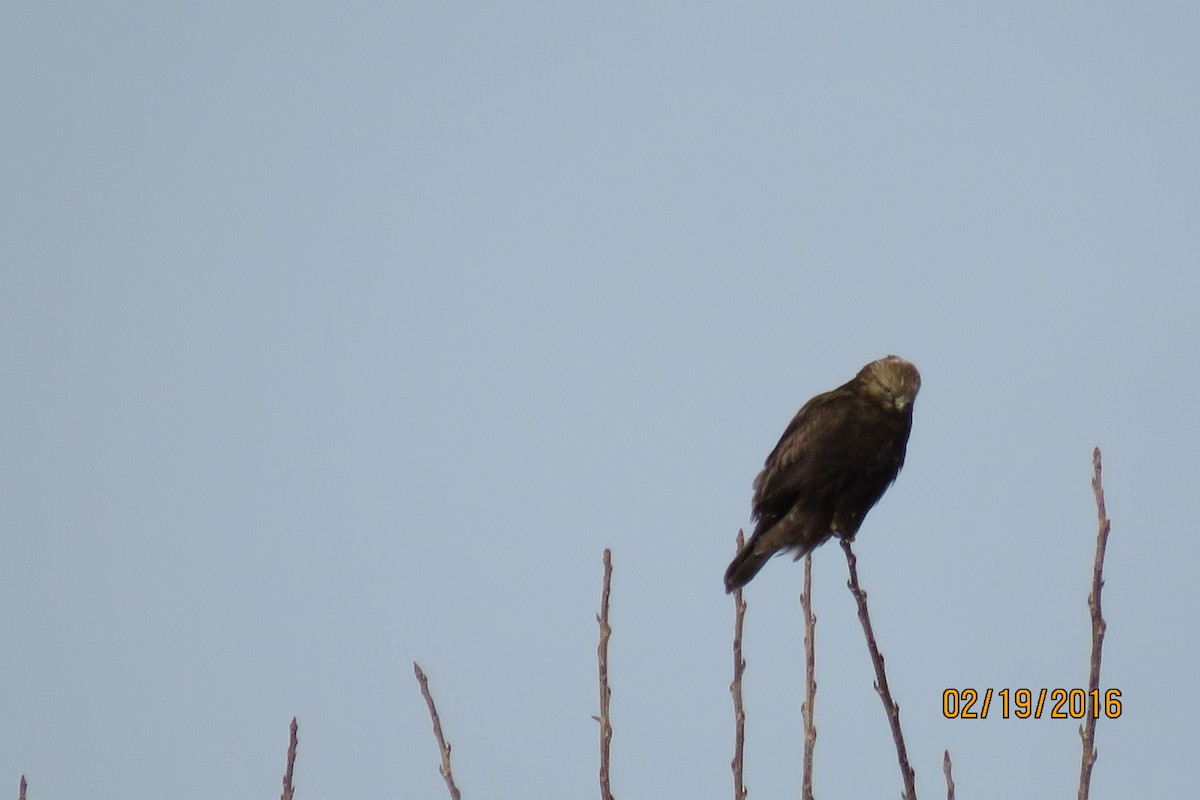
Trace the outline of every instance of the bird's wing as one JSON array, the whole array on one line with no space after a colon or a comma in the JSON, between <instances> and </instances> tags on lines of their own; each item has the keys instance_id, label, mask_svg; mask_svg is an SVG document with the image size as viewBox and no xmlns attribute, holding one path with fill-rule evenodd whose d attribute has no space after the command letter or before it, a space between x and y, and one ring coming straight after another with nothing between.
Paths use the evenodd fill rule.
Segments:
<instances>
[{"instance_id":1,"label":"bird's wing","mask_svg":"<svg viewBox=\"0 0 1200 800\"><path fill-rule=\"evenodd\" d=\"M840 447L859 401L854 392L845 387L813 397L799 410L766 460L764 467L754 482L754 509L760 517L785 513L808 488L818 484L827 466L828 457Z\"/></svg>"}]
</instances>

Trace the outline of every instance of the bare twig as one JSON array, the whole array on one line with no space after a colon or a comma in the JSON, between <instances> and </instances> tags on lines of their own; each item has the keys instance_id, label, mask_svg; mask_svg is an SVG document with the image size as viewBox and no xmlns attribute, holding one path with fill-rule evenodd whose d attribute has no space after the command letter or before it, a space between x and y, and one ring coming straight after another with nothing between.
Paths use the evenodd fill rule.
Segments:
<instances>
[{"instance_id":1,"label":"bare twig","mask_svg":"<svg viewBox=\"0 0 1200 800\"><path fill-rule=\"evenodd\" d=\"M281 800L292 800L294 794L293 779L293 774L298 742L298 720L294 716L290 724L289 744L287 752L286 766L282 781L283 789L281 795Z\"/></svg>"},{"instance_id":2,"label":"bare twig","mask_svg":"<svg viewBox=\"0 0 1200 800\"><path fill-rule=\"evenodd\" d=\"M27 784L26 780L25 775L22 775L20 779L19 788L19 795L18 800L26 800L26 796Z\"/></svg>"},{"instance_id":3,"label":"bare twig","mask_svg":"<svg viewBox=\"0 0 1200 800\"><path fill-rule=\"evenodd\" d=\"M745 715L742 690L744 670L746 665L743 657L742 644L746 607L741 586L734 591L735 615L733 646L733 678L730 688L733 700L735 727L734 755L731 764L733 779L735 800L745 800L747 792L744 782ZM736 552L740 552L744 544L744 532L739 530L736 543Z\"/></svg>"},{"instance_id":4,"label":"bare twig","mask_svg":"<svg viewBox=\"0 0 1200 800\"><path fill-rule=\"evenodd\" d=\"M613 800L610 785L610 755L612 732L610 713L611 691L608 680L608 644L611 633L609 622L609 604L612 570L611 549L606 548L603 553L604 570L600 613L596 616L599 627L598 661L600 710L597 719L600 725L600 755L599 778L601 800Z\"/></svg>"},{"instance_id":5,"label":"bare twig","mask_svg":"<svg viewBox=\"0 0 1200 800\"><path fill-rule=\"evenodd\" d=\"M805 635L806 699L802 706L802 714L804 726L804 743L802 789L802 800L812 800L813 757L817 733L814 722L815 696L816 692L815 669L815 628L816 618L812 612L811 594L812 556L810 552L805 558L804 581L803 591L800 598L805 620Z\"/></svg>"},{"instance_id":6,"label":"bare twig","mask_svg":"<svg viewBox=\"0 0 1200 800\"><path fill-rule=\"evenodd\" d=\"M952 765L950 756L948 750L944 750L943 768L947 786L947 800L955 800L955 786L952 774Z\"/></svg>"},{"instance_id":7,"label":"bare twig","mask_svg":"<svg viewBox=\"0 0 1200 800\"><path fill-rule=\"evenodd\" d=\"M915 789L915 773L909 761L899 719L899 707L893 699L888 686L883 657L879 651L873 632L867 605L867 594L859 587L856 564L856 560L849 541L843 538L840 543L846 555L849 571L848 587L857 601L859 619L863 627L872 662L876 673L875 688L883 703L891 728L905 788L903 796L905 800L917 800Z\"/></svg>"},{"instance_id":8,"label":"bare twig","mask_svg":"<svg viewBox=\"0 0 1200 800\"><path fill-rule=\"evenodd\" d=\"M1096 704L1099 692L1100 674L1103 641L1107 627L1102 615L1101 598L1103 583L1103 567L1108 537L1111 524L1106 512L1104 492L1101 480L1102 474L1102 462L1101 451L1097 446L1093 453L1094 473L1092 483L1098 515L1098 533L1094 560L1092 590L1088 597L1092 626L1092 646L1091 650L1088 699L1089 711L1081 728L1082 749L1080 783L1078 795L1079 800L1085 800L1089 797L1092 769L1097 757L1097 752L1094 747L1096 722L1100 711Z\"/></svg>"},{"instance_id":9,"label":"bare twig","mask_svg":"<svg viewBox=\"0 0 1200 800\"><path fill-rule=\"evenodd\" d=\"M413 664L415 674L420 686L422 694L427 704L441 757L439 771L445 782L452 800L461 800L461 796L453 777L451 763L451 745L445 740L436 706L429 690L427 677L415 660Z\"/></svg>"}]
</instances>

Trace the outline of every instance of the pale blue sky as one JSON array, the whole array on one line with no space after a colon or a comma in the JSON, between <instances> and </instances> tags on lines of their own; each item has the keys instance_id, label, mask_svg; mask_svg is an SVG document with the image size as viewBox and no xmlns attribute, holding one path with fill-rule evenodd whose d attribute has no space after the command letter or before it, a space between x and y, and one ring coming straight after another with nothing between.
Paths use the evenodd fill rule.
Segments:
<instances>
[{"instance_id":1,"label":"pale blue sky","mask_svg":"<svg viewBox=\"0 0 1200 800\"><path fill-rule=\"evenodd\" d=\"M467 798L596 796L595 645L602 548L614 548L612 664L615 792L619 798L729 798L731 604L720 585L758 468L800 403L889 352L914 360L924 375L906 471L863 526L857 550L923 798L941 794L940 753L952 750L961 798L1072 796L1080 751L1075 721L944 721L940 697L945 687L1069 687L1086 681L1089 632L1086 603L1095 533L1090 450L1103 447L1111 516L1104 685L1124 691L1125 716L1100 722L1093 798L1172 797L1191 784L1197 644L1197 318L1200 199L1200 13L1194 3L837 3L13 3L0 12L0 388L3 506L0 541L0 788L29 775L32 798L277 796L290 717L300 717L299 797L444 797L428 720L410 669L415 658L428 670ZM897 797L899 776L837 547L817 551L818 681L817 796ZM800 567L777 559L749 586L747 778L752 798L798 796L801 671Z\"/></svg>"}]
</instances>

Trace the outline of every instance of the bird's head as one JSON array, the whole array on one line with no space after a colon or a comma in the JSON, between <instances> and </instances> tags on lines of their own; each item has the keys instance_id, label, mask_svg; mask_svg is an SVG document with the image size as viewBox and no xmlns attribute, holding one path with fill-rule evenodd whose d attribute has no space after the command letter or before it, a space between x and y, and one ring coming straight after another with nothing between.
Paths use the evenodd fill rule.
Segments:
<instances>
[{"instance_id":1,"label":"bird's head","mask_svg":"<svg viewBox=\"0 0 1200 800\"><path fill-rule=\"evenodd\" d=\"M885 405L901 412L910 408L920 390L921 380L919 372L913 364L898 356L891 355L869 363L859 372L858 377L867 392Z\"/></svg>"}]
</instances>

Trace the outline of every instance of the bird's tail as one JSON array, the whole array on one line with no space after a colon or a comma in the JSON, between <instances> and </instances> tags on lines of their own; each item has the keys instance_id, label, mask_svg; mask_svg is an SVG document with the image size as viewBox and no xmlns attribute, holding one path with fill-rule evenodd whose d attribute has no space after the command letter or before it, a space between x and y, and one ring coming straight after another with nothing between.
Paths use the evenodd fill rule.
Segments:
<instances>
[{"instance_id":1,"label":"bird's tail","mask_svg":"<svg viewBox=\"0 0 1200 800\"><path fill-rule=\"evenodd\" d=\"M751 542L747 543L731 562L725 574L724 580L726 592L730 593L745 586L761 569L774 553L755 553L753 537Z\"/></svg>"},{"instance_id":2,"label":"bird's tail","mask_svg":"<svg viewBox=\"0 0 1200 800\"><path fill-rule=\"evenodd\" d=\"M772 540L778 537L772 535L774 528L756 531L730 564L725 574L725 586L728 594L743 587L757 574L770 558L782 551L790 551L796 561L802 558L827 539L829 535L798 544L779 544Z\"/></svg>"}]
</instances>

